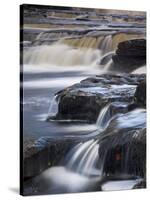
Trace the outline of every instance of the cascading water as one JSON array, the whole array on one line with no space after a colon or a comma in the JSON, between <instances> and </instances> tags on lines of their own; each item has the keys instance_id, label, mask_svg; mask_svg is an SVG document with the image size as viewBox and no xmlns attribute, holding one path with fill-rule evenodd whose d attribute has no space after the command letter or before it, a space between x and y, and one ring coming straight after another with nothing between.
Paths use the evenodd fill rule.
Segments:
<instances>
[{"instance_id":1,"label":"cascading water","mask_svg":"<svg viewBox=\"0 0 150 200\"><path fill-rule=\"evenodd\" d=\"M100 50L96 49L95 50L91 49L77 49L63 44L55 43L57 44L49 45L45 45L33 47L31 47L28 49L24 51L24 64L32 64L36 65L45 64L57 66L68 66L83 65L87 66L90 65L95 64L96 61L99 61L101 54Z\"/></svg>"},{"instance_id":2,"label":"cascading water","mask_svg":"<svg viewBox=\"0 0 150 200\"><path fill-rule=\"evenodd\" d=\"M103 139L99 141L100 145L99 152L99 156L102 157L105 155L105 162L104 167L105 173L114 173L112 174L118 173L136 175L142 175L144 169L142 168L143 164L139 164L144 158L145 147L143 142L143 146L139 149L136 141L136 137L140 137L140 135L142 135L145 130L146 126L146 114L145 109L135 109L135 110L128 112L124 114L117 114L110 122L106 132L105 131L105 136L103 133ZM135 159L136 157L136 161L135 163ZM141 166L141 168L138 167Z\"/></svg>"},{"instance_id":3,"label":"cascading water","mask_svg":"<svg viewBox=\"0 0 150 200\"><path fill-rule=\"evenodd\" d=\"M118 174L120 173L122 177L128 175L127 179L132 177L129 175L144 177L144 168L145 150L143 133L146 127L146 111L143 109L136 109L129 112L128 105L132 110L135 105L130 100L134 99L134 95L138 82L136 82L136 75L131 77L125 74L118 82L112 66L112 57L116 51L120 42L132 39L141 38L145 37L145 30L141 17L140 24L131 15L127 14L128 18L121 18L121 11L115 15L115 13L111 16L111 11L102 15L97 12L87 12L85 17L82 10L71 9L65 11L53 8L43 12L38 12L36 17L34 9L25 13L23 31L24 39L29 41L22 41L23 47L23 70L24 78L23 82L24 96L24 111L24 139L31 135L40 142L35 145L31 146L31 152L27 151L27 163L25 160L25 168L29 161L29 171L27 165L27 171L36 176L33 180L27 180L27 185L31 181L31 188L29 188L29 194L33 189L36 194L42 184L41 193L58 193L103 190L119 189L117 184L121 185L120 190L125 188L130 189L138 182L133 180L129 183L125 184L117 183L116 189L113 181L107 184L111 175L119 179ZM79 121L74 123L68 112L68 118L65 120L59 111L65 107L63 103L72 103L71 109L75 114L76 108L73 102L77 101L76 94L79 95L79 107L78 111L80 112L80 99L84 101L84 97L88 96L90 109L97 117L98 113L94 111L107 102L107 98L116 102L106 104L101 110L95 124L83 124ZM64 102L59 102L58 96L53 94L60 94L59 91L81 81L81 88L75 86L73 93L69 97L65 92L66 98L61 97ZM112 75L110 79L106 76L101 77L101 73L110 71L112 69ZM132 74L139 73L143 73L144 67L132 72ZM55 119L55 115L59 117L57 123L49 122L51 119ZM98 106L93 107L94 97ZM89 78L92 74L97 77L95 79ZM82 81L88 77L90 81ZM37 162L34 161L37 154ZM32 156L31 153L38 153ZM41 169L48 169L42 172ZM88 112L88 107L84 112ZM43 141L39 139L43 136ZM63 123L58 123L59 121L63 121ZM69 123L66 124L67 119ZM105 185L103 181L107 182Z\"/></svg>"},{"instance_id":4,"label":"cascading water","mask_svg":"<svg viewBox=\"0 0 150 200\"><path fill-rule=\"evenodd\" d=\"M134 128L145 127L145 114L146 114L144 109L137 109L132 111L125 114L125 118L122 114L116 116L113 120L109 121L108 130L106 135L112 134L112 137L107 137L107 140L101 138L97 139L92 139L84 142L80 142L71 149L59 167L52 167L44 172L38 177L33 181L38 182L45 180L42 184L41 190L44 191L46 187L46 191L52 193L57 191L57 193L89 191L95 191L98 185L102 184L101 185L102 190L109 190L128 189L132 189L134 185L140 183L142 179L138 176L133 175L142 175L143 169L138 169L139 164L135 165L131 164L133 163L135 164L134 157L136 155L140 157L140 159L138 158L136 163L141 162L140 166L142 166L143 161L145 153L145 150L139 149L135 142L134 144L134 139L140 137L142 131L138 130L132 134L133 133L126 129L128 128L132 130L132 125ZM106 110L109 110L109 104L104 109L101 116L107 113ZM111 177L111 172L115 176L116 180L109 180L109 177ZM119 128L121 131L120 137L118 134ZM127 145L123 145L128 141ZM120 171L121 173L121 178L120 175Z\"/></svg>"},{"instance_id":5,"label":"cascading water","mask_svg":"<svg viewBox=\"0 0 150 200\"><path fill-rule=\"evenodd\" d=\"M134 140L135 134L133 136L132 133L129 136L127 133L123 134L123 130L128 129L128 131L133 129L137 129L145 126L145 109L138 109L128 112L125 114L115 114L113 117L110 112L111 104L107 104L101 111L97 121L97 125L99 128L99 134L108 128L108 132L107 132L106 136L114 132L116 133L121 130L122 132L120 137L114 135L103 142L104 134L98 139L92 139L82 143L82 142L76 145L70 151L67 155L65 161L65 165L69 170L85 175L89 176L96 175L101 177L103 174L104 167L107 168L107 163L110 164L110 160L113 159L113 149L116 149L117 154L119 154L120 150L117 150L118 145L122 146L123 150L124 166L122 168L122 173L129 173L130 165L133 155L135 155L135 151L131 144L124 147L123 146L128 140L132 145L131 141ZM115 158L111 161L115 163ZM111 150L112 154L108 155ZM111 164L112 168L113 171L113 163ZM119 168L117 168L114 167L116 171ZM122 106L125 107L124 103ZM140 132L136 134L141 134Z\"/></svg>"},{"instance_id":6,"label":"cascading water","mask_svg":"<svg viewBox=\"0 0 150 200\"><path fill-rule=\"evenodd\" d=\"M109 122L109 121L111 118L110 110L111 104L107 104L100 112L100 113L96 122L96 124L98 128L99 129L104 130L107 126Z\"/></svg>"},{"instance_id":7,"label":"cascading water","mask_svg":"<svg viewBox=\"0 0 150 200\"><path fill-rule=\"evenodd\" d=\"M50 117L52 117L56 115L58 111L58 104L57 99L57 95L55 95L52 99L50 105L50 106L48 110L47 119Z\"/></svg>"},{"instance_id":8,"label":"cascading water","mask_svg":"<svg viewBox=\"0 0 150 200\"><path fill-rule=\"evenodd\" d=\"M100 49L102 49L103 53L108 53L106 52L112 51L112 35L107 35L109 36L105 36L100 45Z\"/></svg>"},{"instance_id":9,"label":"cascading water","mask_svg":"<svg viewBox=\"0 0 150 200\"><path fill-rule=\"evenodd\" d=\"M108 71L113 63L112 58L113 54L114 56L114 51L113 51L106 53L101 57L100 64L105 70L106 71Z\"/></svg>"},{"instance_id":10,"label":"cascading water","mask_svg":"<svg viewBox=\"0 0 150 200\"><path fill-rule=\"evenodd\" d=\"M119 113L123 113L127 111L127 106L128 104L124 102L112 102L114 103L109 103L104 106L104 107L100 112L96 122L96 127L97 125L98 130L104 131L110 123L112 119L116 117L118 114Z\"/></svg>"},{"instance_id":11,"label":"cascading water","mask_svg":"<svg viewBox=\"0 0 150 200\"><path fill-rule=\"evenodd\" d=\"M67 166L68 169L75 171L81 174L88 175L100 175L100 170L97 169L98 159L98 149L99 147L98 140L89 140L89 141L82 143L79 144L75 146L67 156L68 161L66 166Z\"/></svg>"}]
</instances>

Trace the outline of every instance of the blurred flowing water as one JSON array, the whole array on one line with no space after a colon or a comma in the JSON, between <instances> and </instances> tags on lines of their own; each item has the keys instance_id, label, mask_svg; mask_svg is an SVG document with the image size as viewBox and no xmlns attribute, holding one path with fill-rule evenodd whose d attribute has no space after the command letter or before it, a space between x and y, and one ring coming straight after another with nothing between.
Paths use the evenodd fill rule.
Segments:
<instances>
[{"instance_id":1,"label":"blurred flowing water","mask_svg":"<svg viewBox=\"0 0 150 200\"><path fill-rule=\"evenodd\" d=\"M90 139L93 137L103 132L108 126L112 124L112 130L119 129L129 128L134 126L136 128L143 127L144 122L146 121L145 110L135 110L124 115L118 114L112 116L110 113L110 104L106 105L101 111L97 120L96 124L92 125L79 123L80 122L74 124L69 121L65 123L46 121L47 117L55 115L58 110L58 103L56 99L55 93L62 89L80 81L90 76L102 73L108 71L111 63L111 58L108 53L112 51L109 44L113 41L111 35L103 38L101 45L101 49L93 48L95 40L91 40L91 48L86 49L84 48L80 49L60 42L55 44L49 45L34 46L24 50L23 77L23 81L22 85L23 89L23 128L24 140L32 138L37 139L41 137L48 136L61 138L64 137L84 137L82 138L89 137L90 138L87 142L80 143L73 147L64 159L64 163L62 167L56 167L48 169L39 176L32 180L34 185L37 185L41 193L56 193L69 192L92 191L99 189L99 185L102 178L105 158L106 154L99 162L99 151L100 145L98 139ZM102 185L102 190L125 189L131 189L139 180L131 180L124 182L109 182L106 184ZM135 87L126 85L120 86L113 85L111 89L123 90L130 86L135 91ZM89 88L82 89L91 91L98 89L96 88ZM104 62L104 58L106 62L103 66L98 63ZM83 46L86 44L81 40ZM38 184L42 182L42 186Z\"/></svg>"}]
</instances>

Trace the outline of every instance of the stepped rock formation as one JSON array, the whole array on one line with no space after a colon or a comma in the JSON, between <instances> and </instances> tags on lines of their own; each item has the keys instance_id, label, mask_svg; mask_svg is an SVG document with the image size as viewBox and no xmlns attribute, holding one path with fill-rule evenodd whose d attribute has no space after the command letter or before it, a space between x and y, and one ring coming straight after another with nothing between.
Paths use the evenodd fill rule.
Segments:
<instances>
[{"instance_id":1,"label":"stepped rock formation","mask_svg":"<svg viewBox=\"0 0 150 200\"><path fill-rule=\"evenodd\" d=\"M145 75L139 75L127 74L121 75L103 74L105 75L100 75L92 78L88 78L84 80L79 83L65 89L57 93L58 107L58 112L55 118L56 120L65 119L79 120L88 122L92 123L96 121L100 111L107 103L119 101L120 102L127 102L128 104L132 103L134 99L134 95L136 87L139 83L145 79Z\"/></svg>"}]
</instances>

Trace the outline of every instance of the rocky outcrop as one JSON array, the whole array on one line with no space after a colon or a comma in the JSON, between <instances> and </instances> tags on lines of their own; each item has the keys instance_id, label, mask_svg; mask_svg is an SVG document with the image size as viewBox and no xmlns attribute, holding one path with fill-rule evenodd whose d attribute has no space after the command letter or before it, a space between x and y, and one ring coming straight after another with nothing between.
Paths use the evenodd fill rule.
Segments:
<instances>
[{"instance_id":1,"label":"rocky outcrop","mask_svg":"<svg viewBox=\"0 0 150 200\"><path fill-rule=\"evenodd\" d=\"M79 120L91 123L95 122L101 110L107 103L112 102L116 102L116 101L129 103L133 102L134 98L134 94L136 89L136 87L139 83L145 79L145 75L121 74L123 75L102 74L104 75L99 75L94 77L85 79L79 83L65 89L57 93L58 109L58 113L53 119L57 120L66 119L75 120ZM50 117L48 120L52 119Z\"/></svg>"},{"instance_id":2,"label":"rocky outcrop","mask_svg":"<svg viewBox=\"0 0 150 200\"><path fill-rule=\"evenodd\" d=\"M146 63L146 40L144 39L133 39L135 40L130 40L119 43L118 47L116 51L116 53L112 58L114 64L113 64L112 68L115 70L119 71L130 72L136 69L141 66L145 65Z\"/></svg>"},{"instance_id":3,"label":"rocky outcrop","mask_svg":"<svg viewBox=\"0 0 150 200\"><path fill-rule=\"evenodd\" d=\"M65 139L58 140L53 138L43 137L42 137L29 146L24 153L24 161L23 178L26 179L31 178L39 174L48 168L56 165L60 165L61 163L61 159L63 159L72 146L76 144L78 142L77 140Z\"/></svg>"}]
</instances>

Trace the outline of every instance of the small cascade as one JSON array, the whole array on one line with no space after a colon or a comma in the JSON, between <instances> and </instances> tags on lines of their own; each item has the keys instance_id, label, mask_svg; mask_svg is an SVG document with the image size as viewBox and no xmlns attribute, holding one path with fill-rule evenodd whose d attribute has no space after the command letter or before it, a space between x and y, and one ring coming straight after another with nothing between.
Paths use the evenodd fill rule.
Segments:
<instances>
[{"instance_id":1,"label":"small cascade","mask_svg":"<svg viewBox=\"0 0 150 200\"><path fill-rule=\"evenodd\" d=\"M97 119L96 124L98 128L98 129L103 130L106 128L112 116L111 115L110 110L111 104L107 104L100 112L100 113Z\"/></svg>"},{"instance_id":2,"label":"small cascade","mask_svg":"<svg viewBox=\"0 0 150 200\"><path fill-rule=\"evenodd\" d=\"M96 127L97 125L98 130L103 131L111 124L111 120L113 120L113 119L118 117L119 113L126 113L128 109L127 106L128 108L128 103L124 102L111 102L113 103L109 103L105 106L104 107L100 112L96 122ZM125 117L128 114L124 114Z\"/></svg>"},{"instance_id":3,"label":"small cascade","mask_svg":"<svg viewBox=\"0 0 150 200\"><path fill-rule=\"evenodd\" d=\"M59 40L60 43L65 44L78 48L87 48L100 49L103 53L103 54L116 50L117 47L119 43L124 41L137 38L137 39L142 37L142 36L137 34L119 33L106 35L102 35L100 34L94 35L94 30L93 33L88 34L80 37L75 37L75 36L71 38L63 38Z\"/></svg>"},{"instance_id":4,"label":"small cascade","mask_svg":"<svg viewBox=\"0 0 150 200\"><path fill-rule=\"evenodd\" d=\"M75 146L69 153L67 157L68 159L67 168L71 170L75 171L81 174L88 175L100 175L100 171L101 170L97 169L98 159L98 151L99 147L98 140L93 140L95 139L82 143L81 143Z\"/></svg>"},{"instance_id":5,"label":"small cascade","mask_svg":"<svg viewBox=\"0 0 150 200\"><path fill-rule=\"evenodd\" d=\"M112 58L113 54L114 56L114 51L110 51L112 52L109 52L105 54L101 57L100 64L104 69L106 71L108 71L113 63Z\"/></svg>"},{"instance_id":6,"label":"small cascade","mask_svg":"<svg viewBox=\"0 0 150 200\"><path fill-rule=\"evenodd\" d=\"M109 35L105 36L100 45L100 49L103 51L103 55L104 54L108 52L112 51L112 35Z\"/></svg>"},{"instance_id":7,"label":"small cascade","mask_svg":"<svg viewBox=\"0 0 150 200\"><path fill-rule=\"evenodd\" d=\"M49 109L48 110L47 119L50 117L56 116L57 112L58 112L58 108L57 95L56 95L52 98Z\"/></svg>"}]
</instances>

